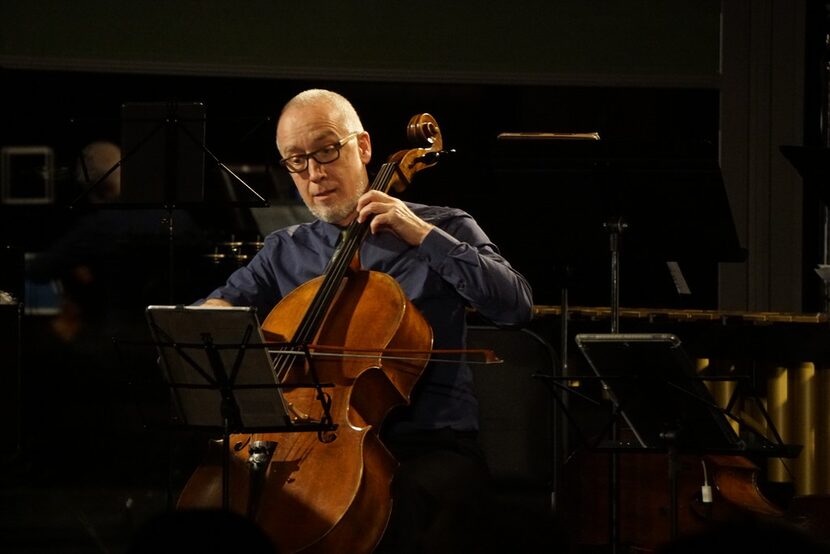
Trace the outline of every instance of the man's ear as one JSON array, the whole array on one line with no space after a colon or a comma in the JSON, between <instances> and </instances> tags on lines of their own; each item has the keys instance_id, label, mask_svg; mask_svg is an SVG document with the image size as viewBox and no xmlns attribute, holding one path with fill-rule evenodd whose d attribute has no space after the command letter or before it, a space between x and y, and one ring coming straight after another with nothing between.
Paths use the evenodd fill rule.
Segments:
<instances>
[{"instance_id":1,"label":"man's ear","mask_svg":"<svg viewBox=\"0 0 830 554\"><path fill-rule=\"evenodd\" d=\"M362 131L357 137L358 146L361 160L364 165L368 164L371 159L372 149L370 136L368 132Z\"/></svg>"}]
</instances>

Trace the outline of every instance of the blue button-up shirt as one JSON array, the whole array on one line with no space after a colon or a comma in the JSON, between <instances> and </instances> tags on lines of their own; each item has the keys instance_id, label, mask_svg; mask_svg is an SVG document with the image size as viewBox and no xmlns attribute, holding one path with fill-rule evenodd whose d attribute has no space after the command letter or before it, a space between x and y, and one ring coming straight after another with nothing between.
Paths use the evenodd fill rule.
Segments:
<instances>
[{"instance_id":1,"label":"blue button-up shirt","mask_svg":"<svg viewBox=\"0 0 830 554\"><path fill-rule=\"evenodd\" d=\"M435 226L419 247L409 246L391 233L368 235L360 246L359 254L362 268L386 273L395 278L404 292L432 327L435 349L466 348L466 308L470 306L497 325L520 325L530 320L533 306L531 290L525 278L512 268L470 215L458 209L407 203L415 214ZM211 293L208 298L222 298L236 305L255 306L263 319L282 298L297 287L323 273L332 256L341 232L340 227L317 220L280 229L268 235L261 250L248 265L235 271L224 285ZM409 411L394 422L394 432L400 432L448 427L460 431L478 430L478 406L473 387L473 378L470 367L463 363L430 363L424 372L413 395Z\"/></svg>"}]
</instances>

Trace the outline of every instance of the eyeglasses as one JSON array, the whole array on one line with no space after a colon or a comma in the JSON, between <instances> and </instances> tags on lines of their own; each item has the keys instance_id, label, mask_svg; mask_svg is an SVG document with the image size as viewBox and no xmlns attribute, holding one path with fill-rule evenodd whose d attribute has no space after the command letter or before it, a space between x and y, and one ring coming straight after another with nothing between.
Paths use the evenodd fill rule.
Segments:
<instances>
[{"instance_id":1,"label":"eyeglasses","mask_svg":"<svg viewBox=\"0 0 830 554\"><path fill-rule=\"evenodd\" d=\"M292 173L301 173L307 169L309 159L312 158L319 164L329 164L340 158L340 151L350 140L358 135L362 131L355 131L338 140L338 141L311 152L304 154L297 154L281 159L278 163Z\"/></svg>"}]
</instances>

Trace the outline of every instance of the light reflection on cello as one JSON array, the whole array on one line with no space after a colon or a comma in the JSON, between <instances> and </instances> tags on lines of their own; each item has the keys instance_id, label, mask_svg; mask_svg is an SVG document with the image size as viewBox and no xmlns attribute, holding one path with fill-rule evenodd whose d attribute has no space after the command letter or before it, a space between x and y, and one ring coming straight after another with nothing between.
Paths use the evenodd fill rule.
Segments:
<instances>
[{"instance_id":1,"label":"light reflection on cello","mask_svg":"<svg viewBox=\"0 0 830 554\"><path fill-rule=\"evenodd\" d=\"M380 351L391 349L426 352L432 349L463 349L465 345L465 310L470 305L497 324L519 324L530 320L532 303L528 282L513 270L470 216L460 210L405 203L386 194L391 186L400 191L418 170L433 165L442 153L442 140L436 121L426 114L413 118L408 131L426 140L429 147L402 151L388 159L367 192L371 142L351 104L342 95L313 89L297 96L284 107L277 128L277 146L303 200L319 221L273 232L250 263L232 274L226 285L213 292L205 304L256 306L260 313L269 313L262 327L265 334L303 344L314 343ZM486 471L476 443L477 411L470 369L465 363L427 365L427 353L401 361L379 356L372 362L339 359L313 364L320 380L336 384L331 394L331 412L338 427L335 437L295 433L274 437L234 437L239 446L232 474L231 507L251 513L282 551L371 551L384 534L381 548L397 552L403 543L424 552L441 545L462 548L480 530L461 525L480 504ZM247 507L246 446L261 439L277 442L275 452L266 454L264 485L255 506ZM201 466L184 489L179 506L217 505L216 467ZM320 418L318 399L299 388L286 394L297 417ZM303 371L279 356L275 370L281 382L303 379ZM391 510L390 481L394 472L395 510ZM395 405L404 408L386 417ZM413 509L429 498L423 510Z\"/></svg>"}]
</instances>

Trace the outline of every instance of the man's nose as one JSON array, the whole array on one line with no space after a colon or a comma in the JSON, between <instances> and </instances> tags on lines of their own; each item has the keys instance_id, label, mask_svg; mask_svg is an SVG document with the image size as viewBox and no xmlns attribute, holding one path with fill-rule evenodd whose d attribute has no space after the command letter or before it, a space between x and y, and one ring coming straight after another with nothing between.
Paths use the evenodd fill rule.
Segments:
<instances>
[{"instance_id":1,"label":"man's nose","mask_svg":"<svg viewBox=\"0 0 830 554\"><path fill-rule=\"evenodd\" d=\"M314 181L320 178L325 177L325 171L324 164L319 163L312 157L308 159L308 167L309 179Z\"/></svg>"}]
</instances>

